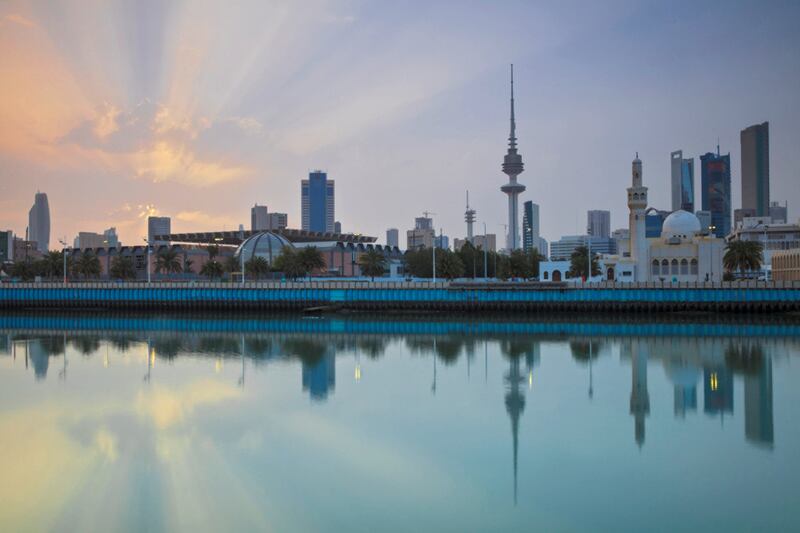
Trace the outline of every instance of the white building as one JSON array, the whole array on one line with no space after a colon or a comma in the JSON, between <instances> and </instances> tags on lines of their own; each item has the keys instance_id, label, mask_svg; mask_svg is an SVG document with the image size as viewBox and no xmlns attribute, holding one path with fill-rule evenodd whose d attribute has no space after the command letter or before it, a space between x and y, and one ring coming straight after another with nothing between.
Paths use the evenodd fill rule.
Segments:
<instances>
[{"instance_id":1,"label":"white building","mask_svg":"<svg viewBox=\"0 0 800 533\"><path fill-rule=\"evenodd\" d=\"M726 238L727 242L740 241L755 241L761 243L763 252L763 261L764 271L768 273L771 269L773 254L778 251L800 248L800 224L774 223L772 217L745 217Z\"/></svg>"}]
</instances>

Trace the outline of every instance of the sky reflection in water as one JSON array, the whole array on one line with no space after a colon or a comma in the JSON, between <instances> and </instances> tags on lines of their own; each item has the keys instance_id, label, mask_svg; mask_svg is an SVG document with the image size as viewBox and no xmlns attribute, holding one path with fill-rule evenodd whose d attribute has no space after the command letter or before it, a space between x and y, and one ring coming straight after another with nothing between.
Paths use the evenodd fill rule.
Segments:
<instances>
[{"instance_id":1,"label":"sky reflection in water","mask_svg":"<svg viewBox=\"0 0 800 533\"><path fill-rule=\"evenodd\" d=\"M800 321L740 317L731 322L695 322L549 319L543 322L486 318L346 318L72 315L0 315L0 530L303 530L307 531L496 530L792 530L800 525L794 480L800 472L798 424Z\"/></svg>"}]
</instances>

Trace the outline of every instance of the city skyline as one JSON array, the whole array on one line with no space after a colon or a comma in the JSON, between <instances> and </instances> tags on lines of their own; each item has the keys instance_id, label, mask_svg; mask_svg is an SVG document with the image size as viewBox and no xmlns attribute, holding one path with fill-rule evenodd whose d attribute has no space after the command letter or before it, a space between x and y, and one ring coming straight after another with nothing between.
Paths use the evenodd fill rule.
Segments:
<instances>
[{"instance_id":1,"label":"city skyline","mask_svg":"<svg viewBox=\"0 0 800 533\"><path fill-rule=\"evenodd\" d=\"M627 165L636 150L648 168L651 207L670 208L670 152L677 146L691 159L714 150L718 137L723 153L731 152L732 208L741 206L739 131L754 124L770 121L770 200L789 201L789 221L797 220L799 155L795 153L800 115L795 97L800 81L792 54L798 39L792 21L797 5L708 4L681 21L667 15L680 8L618 3L618 9L585 8L577 18L569 8L521 6L514 14L466 6L443 35L434 21L450 11L443 4L419 5L418 10L380 9L360 4L319 4L306 19L298 8L255 5L231 11L214 36L199 40L188 27L208 28L219 17L216 8L152 4L83 14L21 2L0 8L0 50L9 60L0 103L0 227L24 236L27 209L37 188L50 196L51 242L115 225L123 243L137 243L145 233L147 215L171 216L176 232L246 227L252 202L268 199L271 208L288 214L290 228L301 226L298 184L316 165L328 170L339 183L338 219L349 230L380 237L387 227L402 227L426 208L437 213L437 225L453 238L465 236L461 190L470 189L479 227L500 235L508 201L499 191L497 158L508 130L507 64L513 61L518 79L516 117L526 159L526 190L519 199L541 205L541 235L549 240L582 232L584 213L592 208L612 211L611 229L625 226L627 210L615 191L627 185ZM377 27L388 33L385 45L363 47ZM291 33L300 25L318 30L307 43ZM684 76L677 80L661 75L680 63ZM99 42L96 53L86 53L84 42ZM644 43L641 20L646 20L651 37ZM53 84L38 83L43 72L51 73ZM257 20L280 20L265 30ZM90 18L85 36L80 15ZM325 82L327 95L321 95L317 84ZM684 119L702 115L699 125Z\"/></svg>"}]
</instances>

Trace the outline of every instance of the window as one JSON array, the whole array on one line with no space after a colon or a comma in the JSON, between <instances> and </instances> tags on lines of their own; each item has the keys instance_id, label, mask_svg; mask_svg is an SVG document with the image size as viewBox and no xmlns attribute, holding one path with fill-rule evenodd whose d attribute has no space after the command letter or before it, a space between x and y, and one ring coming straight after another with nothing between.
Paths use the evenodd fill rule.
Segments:
<instances>
[{"instance_id":1,"label":"window","mask_svg":"<svg viewBox=\"0 0 800 533\"><path fill-rule=\"evenodd\" d=\"M544 272L543 273L543 278L544 280L548 280L549 273L546 271Z\"/></svg>"},{"instance_id":2,"label":"window","mask_svg":"<svg viewBox=\"0 0 800 533\"><path fill-rule=\"evenodd\" d=\"M680 263L680 274L683 275L688 275L689 273L689 265L687 260L686 259L682 259Z\"/></svg>"},{"instance_id":3,"label":"window","mask_svg":"<svg viewBox=\"0 0 800 533\"><path fill-rule=\"evenodd\" d=\"M663 259L661 263L661 274L664 275L669 275L669 262L665 259Z\"/></svg>"},{"instance_id":4,"label":"window","mask_svg":"<svg viewBox=\"0 0 800 533\"><path fill-rule=\"evenodd\" d=\"M673 259L671 262L671 274L674 275L678 275L679 273L679 265L677 259Z\"/></svg>"},{"instance_id":5,"label":"window","mask_svg":"<svg viewBox=\"0 0 800 533\"><path fill-rule=\"evenodd\" d=\"M698 274L698 263L696 259L692 259L690 263L690 272L693 276Z\"/></svg>"},{"instance_id":6,"label":"window","mask_svg":"<svg viewBox=\"0 0 800 533\"><path fill-rule=\"evenodd\" d=\"M655 276L659 275L659 264L658 260L654 259L652 262L651 274Z\"/></svg>"}]
</instances>

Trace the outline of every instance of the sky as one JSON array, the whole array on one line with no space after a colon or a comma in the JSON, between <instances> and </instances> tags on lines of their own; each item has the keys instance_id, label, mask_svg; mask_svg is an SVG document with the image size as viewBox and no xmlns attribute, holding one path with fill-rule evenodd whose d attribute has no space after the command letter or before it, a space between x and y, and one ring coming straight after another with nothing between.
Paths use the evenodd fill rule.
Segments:
<instances>
[{"instance_id":1,"label":"sky","mask_svg":"<svg viewBox=\"0 0 800 533\"><path fill-rule=\"evenodd\" d=\"M335 1L124 1L102 0L19 2L0 2L0 227L23 235L36 190L47 192L51 211L51 248L60 238L116 226L123 244L141 244L148 214L171 216L173 232L248 228L254 202L289 215L289 227L300 227L300 181L313 169L324 169L336 183L336 218L345 230L384 238L386 228L409 229L424 210L432 212L436 227L452 237L464 237L465 190L477 212L477 231L502 234L508 202L499 188L507 179L500 170L509 130L509 63L515 64L517 136L526 171L518 179L528 188L519 198L540 204L541 234L549 240L585 231L587 209L612 210L612 228L627 227L626 192L634 153L639 152L652 207L669 209L670 152L681 148L691 158L719 148L731 154L733 207L741 207L739 130L756 123L770 121L771 200L788 201L790 221L800 216L800 12L798 1L609 1L605 2ZM696 203L700 203L699 164L696 160Z\"/></svg>"}]
</instances>

